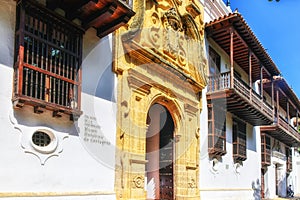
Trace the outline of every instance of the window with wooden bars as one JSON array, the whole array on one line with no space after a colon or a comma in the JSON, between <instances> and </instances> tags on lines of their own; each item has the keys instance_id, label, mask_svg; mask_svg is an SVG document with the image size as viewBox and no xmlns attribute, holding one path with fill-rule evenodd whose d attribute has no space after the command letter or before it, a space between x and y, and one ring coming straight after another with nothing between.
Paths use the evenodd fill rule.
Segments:
<instances>
[{"instance_id":1,"label":"window with wooden bars","mask_svg":"<svg viewBox=\"0 0 300 200\"><path fill-rule=\"evenodd\" d=\"M243 161L247 159L246 142L246 123L243 122L237 119L234 119L233 122L233 157L235 162L238 162Z\"/></svg>"},{"instance_id":2,"label":"window with wooden bars","mask_svg":"<svg viewBox=\"0 0 300 200\"><path fill-rule=\"evenodd\" d=\"M34 106L34 112L41 113L44 109L53 110L53 116L61 116L60 113L73 114L70 116L80 115L81 71L82 41L83 30L78 27L59 15L47 9L43 6L33 1L24 1L18 1L17 10L15 52L14 83L14 92L13 99L15 107L21 107L25 104Z\"/></svg>"},{"instance_id":3,"label":"window with wooden bars","mask_svg":"<svg viewBox=\"0 0 300 200\"><path fill-rule=\"evenodd\" d=\"M261 133L261 160L262 166L270 166L271 164L271 141L270 137L266 134L265 133Z\"/></svg>"},{"instance_id":4,"label":"window with wooden bars","mask_svg":"<svg viewBox=\"0 0 300 200\"><path fill-rule=\"evenodd\" d=\"M286 165L287 173L290 173L291 172L293 168L292 167L292 149L288 147L286 149L286 154L287 162L286 163L287 167Z\"/></svg>"},{"instance_id":5,"label":"window with wooden bars","mask_svg":"<svg viewBox=\"0 0 300 200\"><path fill-rule=\"evenodd\" d=\"M212 104L208 105L208 150L210 155L222 155L226 154L226 113L224 109L216 105Z\"/></svg>"}]
</instances>

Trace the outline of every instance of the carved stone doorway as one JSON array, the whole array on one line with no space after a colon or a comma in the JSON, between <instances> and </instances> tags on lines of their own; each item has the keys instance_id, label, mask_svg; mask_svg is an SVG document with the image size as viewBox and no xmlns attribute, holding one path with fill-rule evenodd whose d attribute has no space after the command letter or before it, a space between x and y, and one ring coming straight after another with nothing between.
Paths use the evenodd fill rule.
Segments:
<instances>
[{"instance_id":1,"label":"carved stone doorway","mask_svg":"<svg viewBox=\"0 0 300 200\"><path fill-rule=\"evenodd\" d=\"M147 119L147 126L148 126L146 142L146 158L148 162L146 166L147 180L147 199L159 199L170 200L174 199L174 141L174 122L170 113L167 108L159 104L155 104L150 107L148 112Z\"/></svg>"}]
</instances>

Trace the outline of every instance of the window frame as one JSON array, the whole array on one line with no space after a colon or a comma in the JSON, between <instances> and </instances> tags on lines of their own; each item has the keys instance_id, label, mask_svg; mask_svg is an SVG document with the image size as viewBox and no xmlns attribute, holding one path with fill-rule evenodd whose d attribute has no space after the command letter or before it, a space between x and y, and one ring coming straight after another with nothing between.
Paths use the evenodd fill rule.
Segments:
<instances>
[{"instance_id":1,"label":"window frame","mask_svg":"<svg viewBox=\"0 0 300 200\"><path fill-rule=\"evenodd\" d=\"M269 136L265 133L261 133L261 160L262 166L270 166L271 164L271 137Z\"/></svg>"},{"instance_id":2,"label":"window frame","mask_svg":"<svg viewBox=\"0 0 300 200\"><path fill-rule=\"evenodd\" d=\"M292 149L290 147L286 147L286 167L287 173L289 173L293 170L292 161Z\"/></svg>"},{"instance_id":3,"label":"window frame","mask_svg":"<svg viewBox=\"0 0 300 200\"><path fill-rule=\"evenodd\" d=\"M46 8L37 2L20 0L17 5L15 40L15 56L14 75L13 100L14 106L19 108L25 105L30 105L34 107L34 113L43 113L45 109L53 111L53 117L61 117L62 113L70 114L70 120L81 115L81 82L82 42L84 30L56 13Z\"/></svg>"},{"instance_id":4,"label":"window frame","mask_svg":"<svg viewBox=\"0 0 300 200\"><path fill-rule=\"evenodd\" d=\"M247 158L247 123L235 118L233 118L232 137L233 153L233 157L235 164L236 162L245 161Z\"/></svg>"},{"instance_id":5,"label":"window frame","mask_svg":"<svg viewBox=\"0 0 300 200\"><path fill-rule=\"evenodd\" d=\"M227 153L226 148L226 111L222 108L214 104L209 104L208 107L208 151L210 155L224 155ZM224 113L223 117L224 121L223 120L223 125L221 124L222 122L219 122L220 117L222 117L222 113ZM218 113L218 115L215 114Z\"/></svg>"}]
</instances>

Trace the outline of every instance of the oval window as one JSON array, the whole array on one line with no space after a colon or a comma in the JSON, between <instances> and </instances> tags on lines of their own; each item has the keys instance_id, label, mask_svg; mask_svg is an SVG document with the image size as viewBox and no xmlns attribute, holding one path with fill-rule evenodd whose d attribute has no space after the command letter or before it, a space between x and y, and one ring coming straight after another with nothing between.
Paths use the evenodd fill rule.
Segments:
<instances>
[{"instance_id":1,"label":"oval window","mask_svg":"<svg viewBox=\"0 0 300 200\"><path fill-rule=\"evenodd\" d=\"M50 136L46 133L41 131L39 131L35 132L32 136L32 142L36 145L40 147L44 147L49 145L51 141L51 140Z\"/></svg>"},{"instance_id":2,"label":"oval window","mask_svg":"<svg viewBox=\"0 0 300 200\"><path fill-rule=\"evenodd\" d=\"M31 144L35 150L36 150L42 153L52 153L56 148L58 144L57 138L53 132L49 130L43 129L39 129L32 134L31 139Z\"/></svg>"}]
</instances>

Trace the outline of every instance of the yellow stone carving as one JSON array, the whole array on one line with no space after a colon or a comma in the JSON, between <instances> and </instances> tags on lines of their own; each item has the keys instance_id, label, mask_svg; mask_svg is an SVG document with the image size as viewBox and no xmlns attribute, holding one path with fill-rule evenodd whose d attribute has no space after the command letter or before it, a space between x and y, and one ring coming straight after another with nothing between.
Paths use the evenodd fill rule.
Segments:
<instances>
[{"instance_id":1,"label":"yellow stone carving","mask_svg":"<svg viewBox=\"0 0 300 200\"><path fill-rule=\"evenodd\" d=\"M145 167L147 165L146 152L147 115L150 108L153 104L159 104L163 106L170 112L174 125L174 156L175 160L173 165L174 187L173 191L175 199L199 199L199 138L201 103L201 91L206 86L207 64L203 50L203 33L204 28L203 19L203 8L198 1L188 0L133 0L133 7L136 14L132 19L127 27L120 28L115 34L114 47L114 62L113 69L118 78L117 139L116 174L115 186L118 199L146 199L147 191L143 184L146 179L140 175L146 174Z\"/></svg>"}]
</instances>

